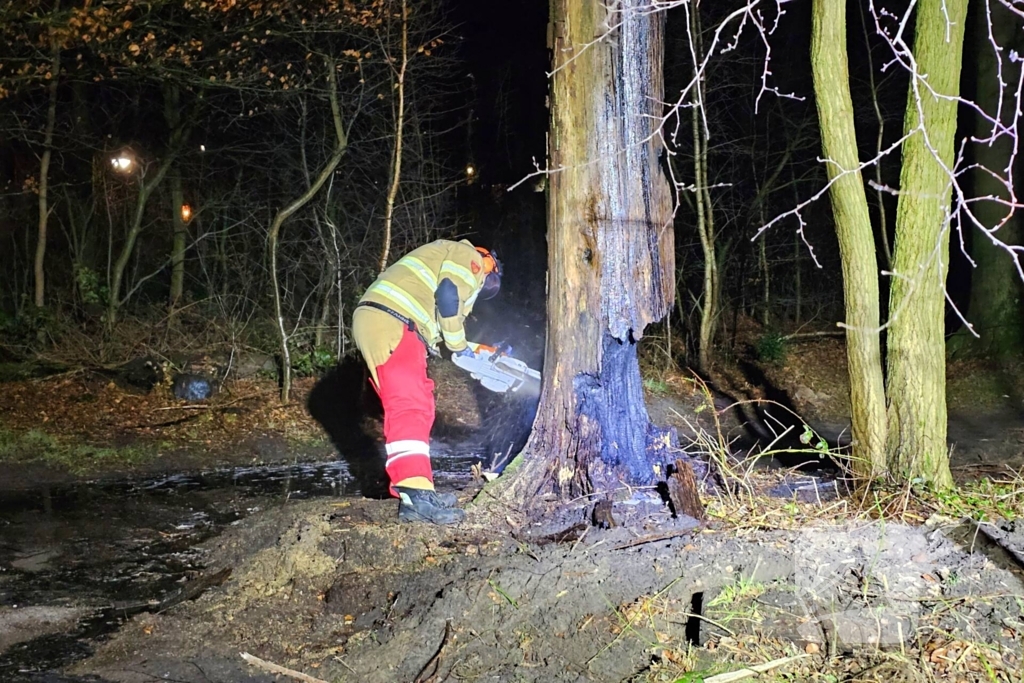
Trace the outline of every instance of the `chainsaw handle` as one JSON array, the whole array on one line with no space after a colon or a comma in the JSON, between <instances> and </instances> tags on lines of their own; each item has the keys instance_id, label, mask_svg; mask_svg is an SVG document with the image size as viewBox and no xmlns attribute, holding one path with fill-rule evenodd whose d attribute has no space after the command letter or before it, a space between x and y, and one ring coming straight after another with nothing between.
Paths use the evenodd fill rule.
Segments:
<instances>
[{"instance_id":1,"label":"chainsaw handle","mask_svg":"<svg viewBox=\"0 0 1024 683\"><path fill-rule=\"evenodd\" d=\"M470 342L470 346L476 354L485 354L492 358L496 358L500 356L511 355L512 350L512 346L503 341L495 345L487 345L478 343Z\"/></svg>"},{"instance_id":2,"label":"chainsaw handle","mask_svg":"<svg viewBox=\"0 0 1024 683\"><path fill-rule=\"evenodd\" d=\"M474 353L485 353L493 355L499 351L498 347L492 346L476 343L471 343Z\"/></svg>"}]
</instances>

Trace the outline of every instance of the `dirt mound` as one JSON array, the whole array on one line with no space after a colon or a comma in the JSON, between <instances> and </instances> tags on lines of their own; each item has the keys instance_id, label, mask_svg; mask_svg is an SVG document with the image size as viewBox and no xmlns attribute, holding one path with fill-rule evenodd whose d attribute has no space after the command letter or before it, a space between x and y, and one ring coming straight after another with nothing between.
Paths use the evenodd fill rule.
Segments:
<instances>
[{"instance_id":1,"label":"dirt mound","mask_svg":"<svg viewBox=\"0 0 1024 683\"><path fill-rule=\"evenodd\" d=\"M474 525L475 511L464 527L443 529L394 523L394 502L364 501L335 504L319 501L290 505L253 516L207 546L211 570L233 566L232 580L195 601L162 614L138 616L75 671L114 681L188 680L269 681L274 677L242 660L242 651L326 681L415 681L470 680L567 681L675 680L684 672L730 669L776 656L804 655L783 670L804 681L823 671L862 672L862 680L914 680L925 673L965 680L1001 680L999 671L1019 671L1021 642L1020 606L1024 589L1019 576L959 547L941 528L872 524L791 532L769 531L743 536L697 529L668 538L655 527L590 528L585 536L566 543L523 543L504 531ZM998 678L979 678L988 667Z\"/></svg>"}]
</instances>

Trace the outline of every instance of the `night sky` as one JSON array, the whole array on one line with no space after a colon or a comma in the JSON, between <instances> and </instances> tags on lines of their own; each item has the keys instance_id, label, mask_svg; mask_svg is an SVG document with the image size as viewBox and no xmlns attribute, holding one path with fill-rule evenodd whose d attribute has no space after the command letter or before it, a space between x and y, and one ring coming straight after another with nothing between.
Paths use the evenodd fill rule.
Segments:
<instances>
[{"instance_id":1,"label":"night sky","mask_svg":"<svg viewBox=\"0 0 1024 683\"><path fill-rule=\"evenodd\" d=\"M459 55L464 61L471 100L467 103L473 112L470 158L479 166L481 184L512 184L532 169L531 157L543 163L547 122L545 99L547 88L546 72L549 62L546 46L547 3L539 0L512 0L499 2L483 2L475 1L454 3L453 19L461 24L456 32L462 37Z\"/></svg>"}]
</instances>

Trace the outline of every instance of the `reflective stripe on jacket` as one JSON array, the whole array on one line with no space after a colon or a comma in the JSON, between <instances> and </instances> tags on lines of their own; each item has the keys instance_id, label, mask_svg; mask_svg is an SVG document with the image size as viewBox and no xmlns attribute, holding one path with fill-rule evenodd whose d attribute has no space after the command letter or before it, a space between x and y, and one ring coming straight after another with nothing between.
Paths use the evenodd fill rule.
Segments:
<instances>
[{"instance_id":1,"label":"reflective stripe on jacket","mask_svg":"<svg viewBox=\"0 0 1024 683\"><path fill-rule=\"evenodd\" d=\"M421 335L434 347L441 339L451 351L460 351L467 346L464 328L464 319L471 311L485 279L482 256L468 240L459 241L439 240L413 250L384 271L370 287L360 300L382 304L414 321Z\"/></svg>"}]
</instances>

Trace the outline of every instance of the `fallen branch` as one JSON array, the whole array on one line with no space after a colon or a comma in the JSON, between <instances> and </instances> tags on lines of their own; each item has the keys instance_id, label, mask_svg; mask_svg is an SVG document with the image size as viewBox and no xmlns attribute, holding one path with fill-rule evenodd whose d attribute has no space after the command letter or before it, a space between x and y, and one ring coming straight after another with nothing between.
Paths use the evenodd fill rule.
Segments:
<instances>
[{"instance_id":1,"label":"fallen branch","mask_svg":"<svg viewBox=\"0 0 1024 683\"><path fill-rule=\"evenodd\" d=\"M842 338L846 336L846 330L835 331L827 330L825 331L821 331L797 333L793 333L788 335L784 335L783 338L790 341L813 338L828 337Z\"/></svg>"},{"instance_id":2,"label":"fallen branch","mask_svg":"<svg viewBox=\"0 0 1024 683\"><path fill-rule=\"evenodd\" d=\"M210 588L222 585L231 576L232 568L225 568L211 574L205 574L197 579L188 582L180 589L162 600L149 600L145 602L115 605L112 608L116 613L127 617L144 612L160 613L179 604L196 599ZM173 535L160 533L166 538L173 537Z\"/></svg>"},{"instance_id":3,"label":"fallen branch","mask_svg":"<svg viewBox=\"0 0 1024 683\"><path fill-rule=\"evenodd\" d=\"M327 683L327 681L263 660L246 652L244 652L239 655L248 663L271 673L290 677L305 683Z\"/></svg>"},{"instance_id":4,"label":"fallen branch","mask_svg":"<svg viewBox=\"0 0 1024 683\"><path fill-rule=\"evenodd\" d=\"M34 384L38 384L43 382L66 378L83 373L88 372L91 368L83 367L73 369L64 371L57 373L31 379L30 381Z\"/></svg>"}]
</instances>

